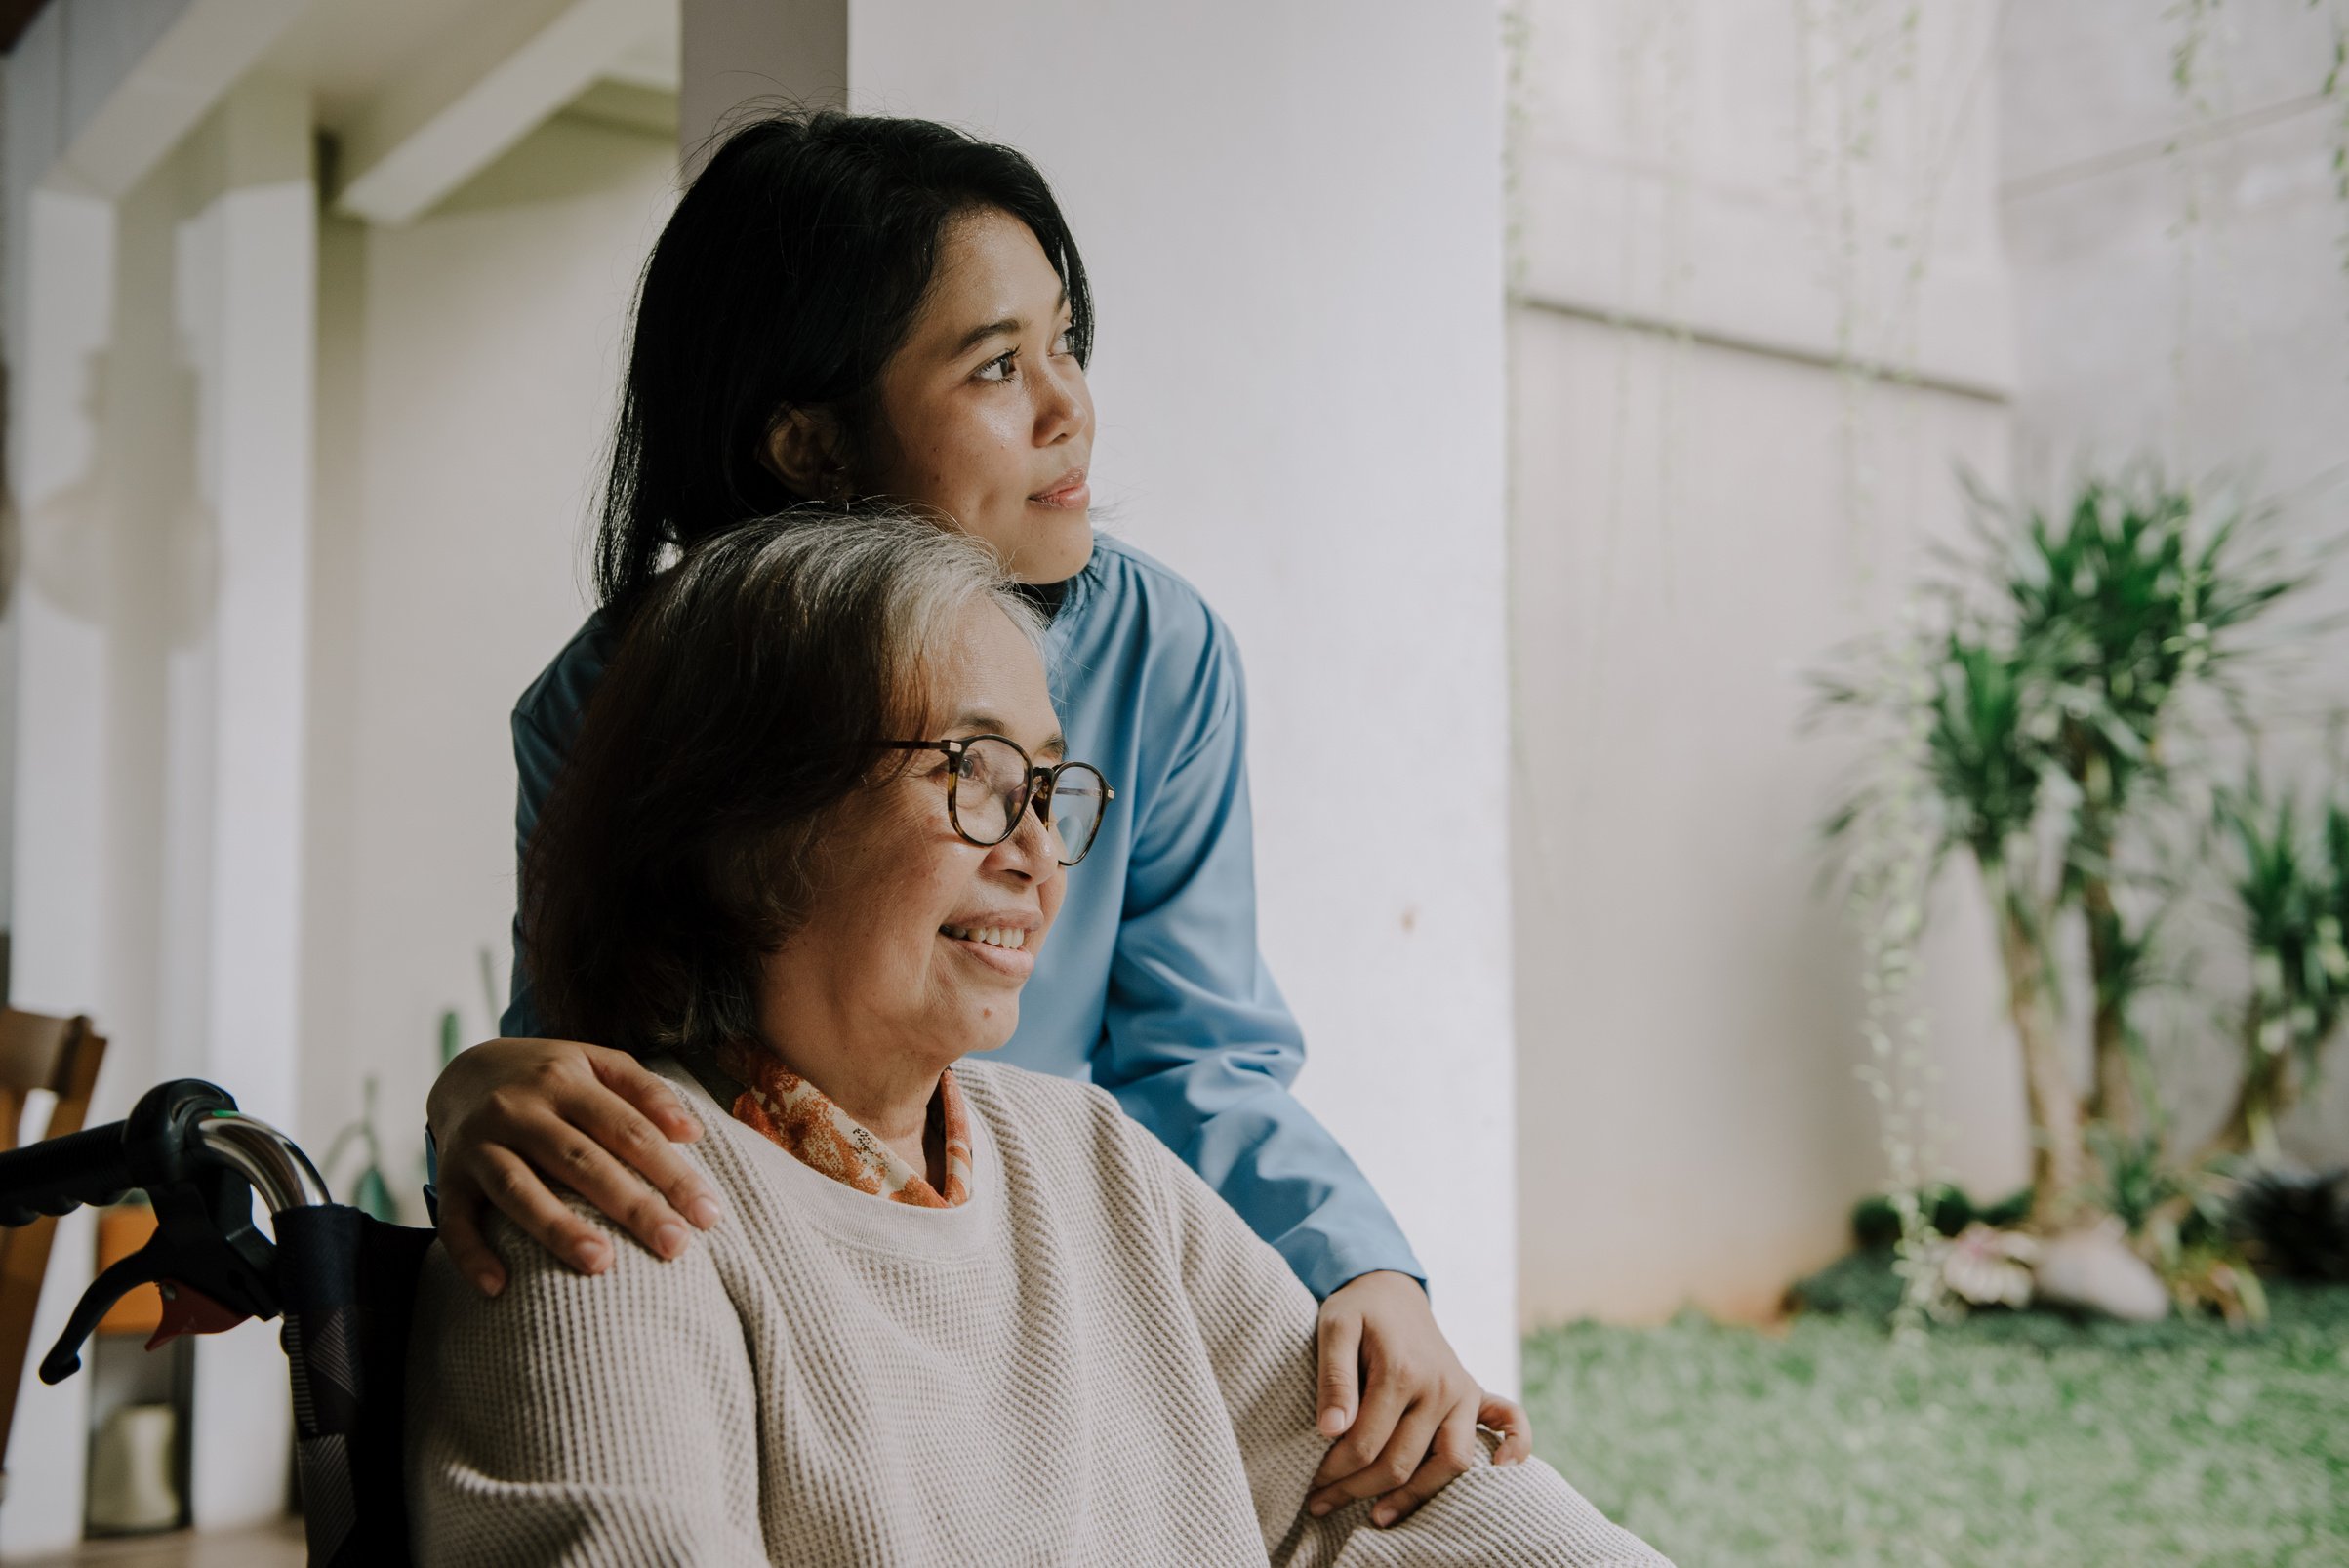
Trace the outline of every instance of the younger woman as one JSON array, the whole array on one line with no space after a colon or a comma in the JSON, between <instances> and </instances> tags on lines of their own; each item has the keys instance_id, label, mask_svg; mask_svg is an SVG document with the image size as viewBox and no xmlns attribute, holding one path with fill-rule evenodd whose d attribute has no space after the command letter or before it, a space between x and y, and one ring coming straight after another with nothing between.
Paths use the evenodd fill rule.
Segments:
<instances>
[{"instance_id":1,"label":"younger woman","mask_svg":"<svg viewBox=\"0 0 2349 1568\"><path fill-rule=\"evenodd\" d=\"M1070 742L1119 787L1002 1060L1097 1084L1213 1186L1319 1299L1319 1429L1334 1441L1316 1480L1316 1509L1378 1496L1380 1523L1403 1515L1463 1470L1483 1396L1436 1326L1412 1250L1357 1168L1290 1093L1304 1043L1257 949L1240 660L1228 631L1186 582L1136 549L1091 533L1091 302L1076 248L1045 181L1022 155L929 122L823 113L747 124L720 146L679 203L646 266L596 551L601 607L521 699L513 717L524 844L617 640L673 551L806 502L911 505L988 544L1050 621L1046 651ZM461 1272L493 1293L506 1275L479 1227L487 1204L584 1272L610 1266L609 1244L540 1179L547 1172L668 1258L720 1212L708 1185L668 1144L700 1133L668 1087L625 1055L542 1032L518 951L506 1037L464 1054L429 1099L443 1237ZM1531 1452L1522 1410L1502 1407L1504 1464Z\"/></svg>"}]
</instances>

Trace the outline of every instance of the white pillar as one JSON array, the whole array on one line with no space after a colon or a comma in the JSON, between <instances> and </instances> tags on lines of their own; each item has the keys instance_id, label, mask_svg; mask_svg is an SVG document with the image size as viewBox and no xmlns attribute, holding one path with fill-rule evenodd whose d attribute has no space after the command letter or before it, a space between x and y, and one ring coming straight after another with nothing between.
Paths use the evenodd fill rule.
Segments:
<instances>
[{"instance_id":1,"label":"white pillar","mask_svg":"<svg viewBox=\"0 0 2349 1568\"><path fill-rule=\"evenodd\" d=\"M199 491L216 520L216 592L208 640L172 681L173 704L199 703L209 676L209 734L182 753L209 767L208 852L203 1070L259 1117L290 1126L296 1107L304 706L308 626L316 221L307 97L297 83L260 76L235 88L204 134L216 139L221 193L180 229L178 313L198 385L196 471ZM199 1526L229 1526L281 1512L289 1413L283 1361L270 1332L250 1328L198 1343L192 1510Z\"/></svg>"},{"instance_id":2,"label":"white pillar","mask_svg":"<svg viewBox=\"0 0 2349 1568\"><path fill-rule=\"evenodd\" d=\"M107 846L108 556L99 470L98 383L110 330L113 212L102 199L30 189L12 204L21 225L10 312L10 462L21 547L8 617L16 643L15 726L19 769L14 805L12 1005L50 1013L105 1015ZM8 1497L0 1506L0 1555L55 1549L80 1538L87 1379L45 1387L35 1370L89 1277L93 1234L86 1215L62 1222L56 1235L18 1398L8 1462Z\"/></svg>"}]
</instances>

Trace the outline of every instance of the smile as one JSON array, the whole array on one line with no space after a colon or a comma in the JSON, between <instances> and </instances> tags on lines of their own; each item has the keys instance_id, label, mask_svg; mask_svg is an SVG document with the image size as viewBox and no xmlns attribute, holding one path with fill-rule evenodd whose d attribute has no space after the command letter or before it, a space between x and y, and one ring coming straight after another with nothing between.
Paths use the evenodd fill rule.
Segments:
<instances>
[{"instance_id":1,"label":"smile","mask_svg":"<svg viewBox=\"0 0 2349 1568\"><path fill-rule=\"evenodd\" d=\"M1018 928L967 928L949 925L941 928L945 934L956 940L979 943L989 946L1016 951L1024 949L1028 933Z\"/></svg>"},{"instance_id":2,"label":"smile","mask_svg":"<svg viewBox=\"0 0 2349 1568\"><path fill-rule=\"evenodd\" d=\"M1036 956L1027 948L1030 932L1020 928L948 926L940 927L940 935L951 942L955 951L1001 979L1017 984L1024 983L1033 971Z\"/></svg>"}]
</instances>

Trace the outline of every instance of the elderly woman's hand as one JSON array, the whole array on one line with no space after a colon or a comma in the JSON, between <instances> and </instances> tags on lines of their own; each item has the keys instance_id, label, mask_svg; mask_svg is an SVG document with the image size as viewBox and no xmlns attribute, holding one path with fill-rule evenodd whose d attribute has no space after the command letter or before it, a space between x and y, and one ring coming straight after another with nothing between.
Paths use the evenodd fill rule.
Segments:
<instances>
[{"instance_id":1,"label":"elderly woman's hand","mask_svg":"<svg viewBox=\"0 0 2349 1568\"><path fill-rule=\"evenodd\" d=\"M427 1117L437 1150L436 1187L439 1236L461 1273L488 1296L504 1289L506 1269L482 1234L487 1206L494 1205L552 1254L583 1273L599 1273L611 1261L608 1241L550 1190L548 1176L611 1218L660 1257L675 1257L689 1241L685 1219L705 1229L722 1213L712 1189L669 1145L698 1140L703 1131L668 1083L624 1053L575 1041L501 1037L459 1054L443 1071L427 1097Z\"/></svg>"},{"instance_id":2,"label":"elderly woman's hand","mask_svg":"<svg viewBox=\"0 0 2349 1568\"><path fill-rule=\"evenodd\" d=\"M1308 1508L1317 1517L1357 1499L1380 1497L1371 1520L1382 1527L1402 1519L1470 1467L1480 1425L1501 1434L1495 1465L1516 1465L1531 1455L1530 1420L1517 1402L1486 1394L1468 1373L1436 1323L1423 1286L1407 1275L1381 1270L1352 1280L1323 1302L1317 1326L1319 1430L1337 1438L1313 1480Z\"/></svg>"}]
</instances>

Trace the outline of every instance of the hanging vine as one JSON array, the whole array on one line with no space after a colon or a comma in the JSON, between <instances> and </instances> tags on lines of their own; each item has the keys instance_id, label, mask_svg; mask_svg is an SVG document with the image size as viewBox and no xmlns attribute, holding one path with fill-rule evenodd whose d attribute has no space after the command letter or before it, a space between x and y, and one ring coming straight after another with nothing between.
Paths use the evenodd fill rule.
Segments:
<instances>
[{"instance_id":1,"label":"hanging vine","mask_svg":"<svg viewBox=\"0 0 2349 1568\"><path fill-rule=\"evenodd\" d=\"M1887 505L1881 466L1883 391L1915 384L1923 352L1922 319L1941 201L1995 66L1995 27L1973 48L1947 51L1960 70L1955 82L1923 79L1924 7L1875 0L1794 0L1804 68L1798 109L1804 191L1822 246L1834 307L1834 347L1840 402L1837 434L1838 497L1856 587L1872 576L1875 549L1915 508ZM1964 1308L1947 1284L1948 1242L1933 1226L1926 1196L1945 1176L1945 1150L1936 1113L1938 1073L1919 998L1925 907L1940 835L1926 781L1930 686L1920 660L1914 609L1869 667L1878 686L1859 701L1879 727L1862 739L1867 768L1843 827L1850 918L1861 952L1863 1059L1856 1071L1876 1105L1889 1201L1900 1225L1895 1259L1904 1293L1896 1326L1906 1334ZM1904 396L1894 408L1905 425L1890 445L1915 450L1918 400Z\"/></svg>"},{"instance_id":2,"label":"hanging vine","mask_svg":"<svg viewBox=\"0 0 2349 1568\"><path fill-rule=\"evenodd\" d=\"M1895 1267L1904 1287L1894 1330L1905 1335L1963 1309L1946 1289L1943 1268L1945 1246L1924 1207L1924 1193L1943 1178L1945 1155L1934 1106L1939 1074L1929 1049L1928 1024L1915 993L1921 971L1920 950L1939 835L1925 780L1930 721L1930 682L1921 663L1913 611L1879 664L1882 685L1858 705L1883 723L1883 733L1866 738L1869 765L1843 828L1848 844L1848 912L1862 948L1862 1036L1868 1055L1855 1071L1877 1106L1890 1203L1899 1223Z\"/></svg>"},{"instance_id":3,"label":"hanging vine","mask_svg":"<svg viewBox=\"0 0 2349 1568\"><path fill-rule=\"evenodd\" d=\"M1926 79L1924 30L1930 17L1943 26L1964 28L1964 11L1931 12L1914 0L1794 0L1794 17L1802 62L1797 133L1803 151L1802 185L1821 246L1834 312L1832 336L1840 397L1837 438L1840 504L1858 585L1872 578L1871 546L1882 539L1883 474L1877 460L1883 385L1911 386L1920 375L1924 303L1943 198L1995 69L1995 25L1984 28L1979 46L1935 49L1932 57L1954 62L1956 81ZM1905 397L1892 407L1907 422L1891 449L1912 450L1919 409Z\"/></svg>"}]
</instances>

